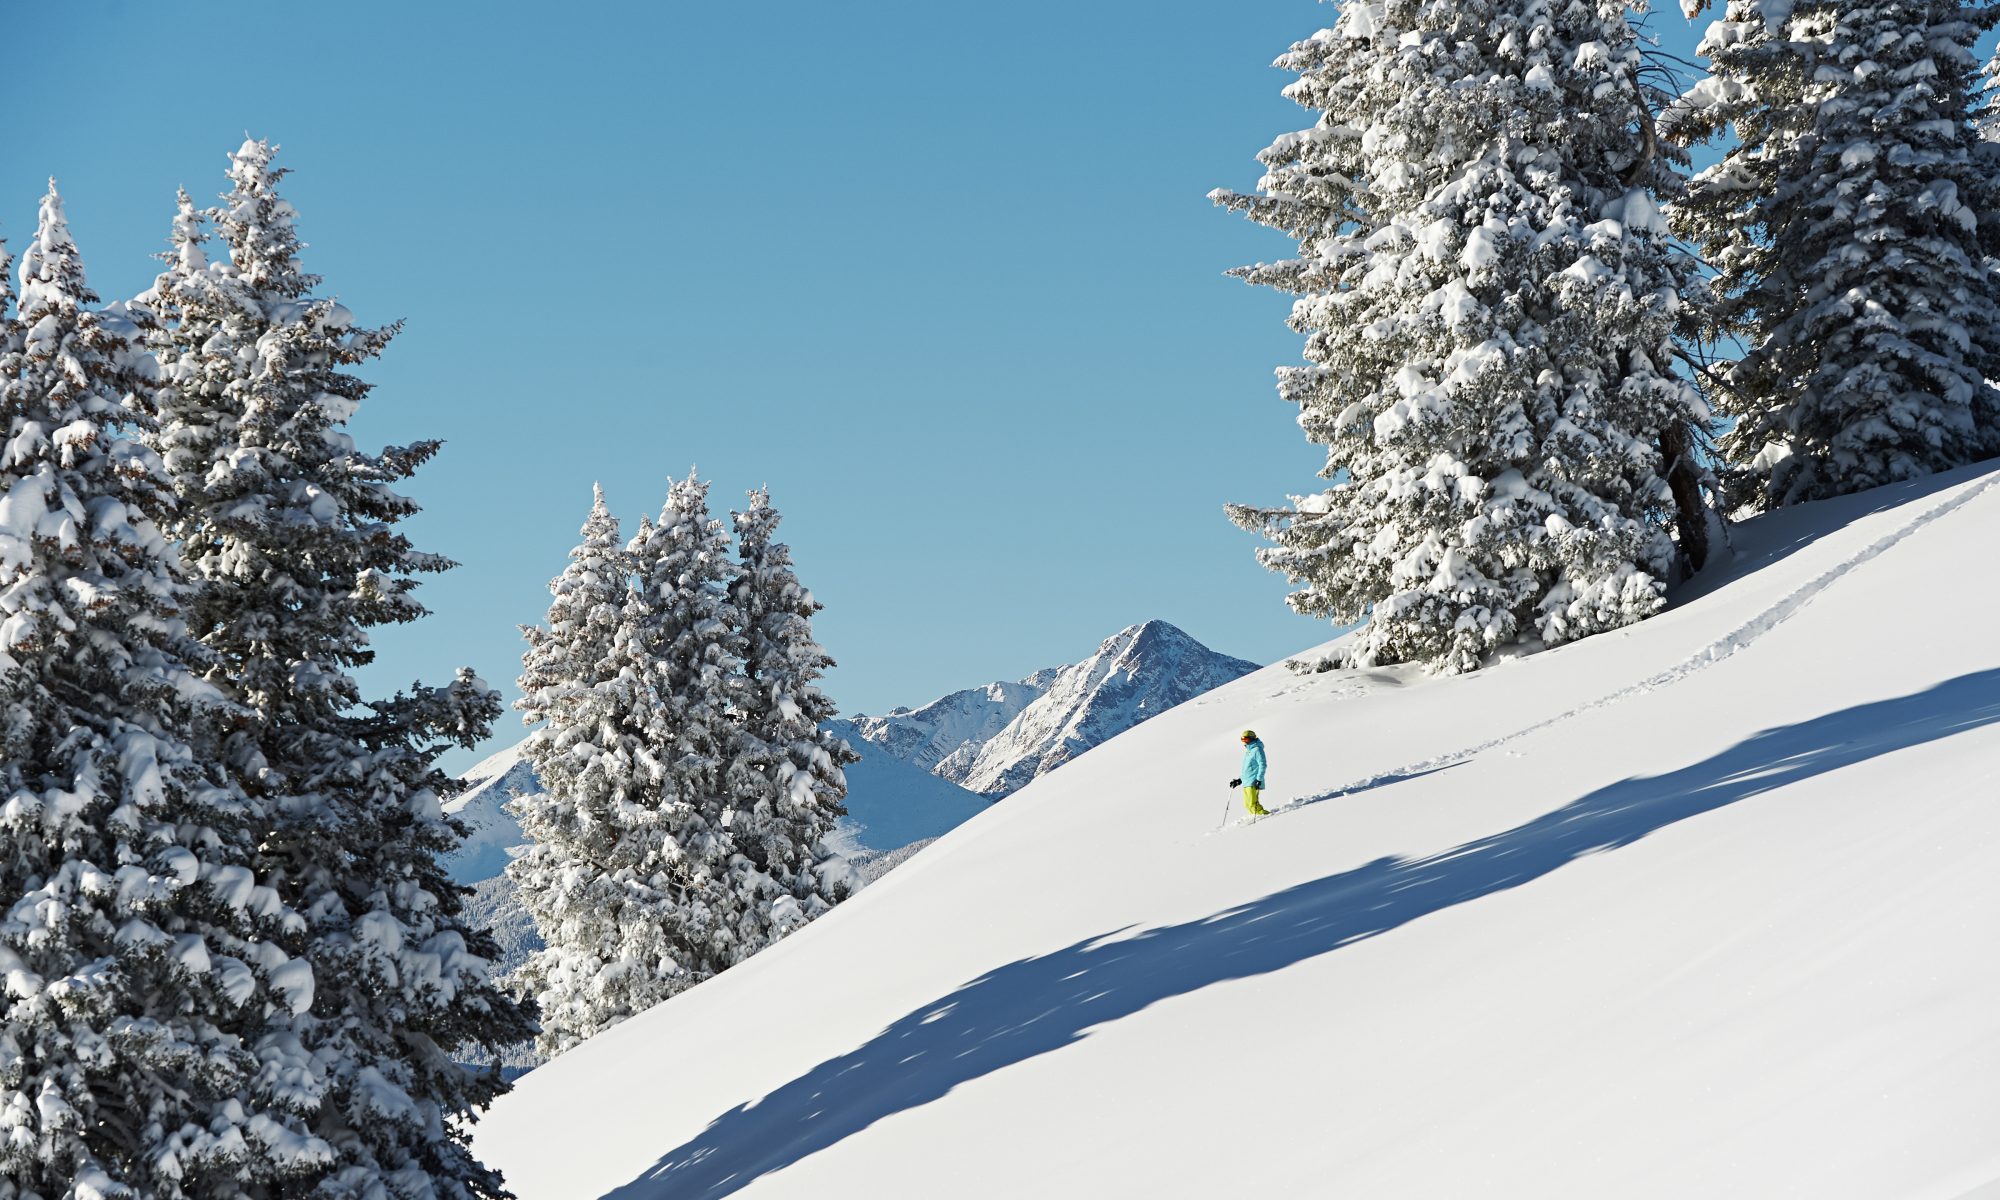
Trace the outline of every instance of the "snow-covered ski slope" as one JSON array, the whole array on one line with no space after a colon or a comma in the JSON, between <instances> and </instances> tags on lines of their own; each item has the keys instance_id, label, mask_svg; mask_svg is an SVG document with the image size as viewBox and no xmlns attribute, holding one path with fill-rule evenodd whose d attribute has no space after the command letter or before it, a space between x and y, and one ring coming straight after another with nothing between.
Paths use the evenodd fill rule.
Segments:
<instances>
[{"instance_id":1,"label":"snow-covered ski slope","mask_svg":"<svg viewBox=\"0 0 2000 1200\"><path fill-rule=\"evenodd\" d=\"M1982 1197L2000 1195L2000 564L2000 475L1990 467L1766 517L1737 530L1738 562L1645 626L1451 679L1380 669L1302 677L1268 668L1136 727L978 816L800 935L535 1071L481 1123L475 1145L525 1200L807 1197ZM1297 802L1265 821L1220 832L1244 726L1265 736L1277 798Z\"/></svg>"}]
</instances>

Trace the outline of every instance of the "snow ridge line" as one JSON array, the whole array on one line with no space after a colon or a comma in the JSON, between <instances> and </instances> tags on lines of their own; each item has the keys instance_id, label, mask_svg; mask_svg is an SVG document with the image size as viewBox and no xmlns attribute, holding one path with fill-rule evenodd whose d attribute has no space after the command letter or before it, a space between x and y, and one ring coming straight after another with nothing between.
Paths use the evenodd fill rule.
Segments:
<instances>
[{"instance_id":1,"label":"snow ridge line","mask_svg":"<svg viewBox=\"0 0 2000 1200\"><path fill-rule=\"evenodd\" d=\"M1525 727L1467 748L1377 773L1333 791L1293 801L1268 814L1274 816L1466 761L1490 750L1632 696L1643 694L1677 681L1724 660L1751 645L1797 613L1840 578L1876 558L1921 529L1959 509L2000 484L1999 472L1954 497L1938 504L1844 560L1674 666L1638 682Z\"/></svg>"}]
</instances>

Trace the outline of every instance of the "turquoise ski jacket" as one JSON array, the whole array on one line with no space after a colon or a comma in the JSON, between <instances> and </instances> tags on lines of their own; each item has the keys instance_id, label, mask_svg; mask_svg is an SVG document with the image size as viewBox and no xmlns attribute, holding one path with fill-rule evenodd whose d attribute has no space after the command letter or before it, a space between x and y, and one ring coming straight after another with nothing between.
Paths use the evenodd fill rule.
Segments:
<instances>
[{"instance_id":1,"label":"turquoise ski jacket","mask_svg":"<svg viewBox=\"0 0 2000 1200\"><path fill-rule=\"evenodd\" d=\"M1266 773L1266 757L1263 743L1259 740L1251 742L1246 746L1241 773L1241 777L1245 786L1263 787Z\"/></svg>"}]
</instances>

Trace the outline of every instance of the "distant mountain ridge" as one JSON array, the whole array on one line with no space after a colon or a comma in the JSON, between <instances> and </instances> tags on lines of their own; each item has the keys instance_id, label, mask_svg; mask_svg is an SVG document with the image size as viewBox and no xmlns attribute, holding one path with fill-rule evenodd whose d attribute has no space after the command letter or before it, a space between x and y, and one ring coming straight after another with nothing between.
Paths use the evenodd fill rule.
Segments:
<instances>
[{"instance_id":1,"label":"distant mountain ridge","mask_svg":"<svg viewBox=\"0 0 2000 1200\"><path fill-rule=\"evenodd\" d=\"M1258 669L1257 664L1216 653L1167 621L1153 620L1127 628L1105 640L1091 657L1073 665L1042 670L1024 679L955 692L916 709L897 709L882 717L851 717L852 729L872 745L986 797L1000 799L1093 747L1157 714Z\"/></svg>"},{"instance_id":2,"label":"distant mountain ridge","mask_svg":"<svg viewBox=\"0 0 2000 1200\"><path fill-rule=\"evenodd\" d=\"M848 722L859 736L896 757L954 782L967 774L979 748L1008 726L1026 707L1040 698L1065 667L1043 669L1019 681L999 682L955 692L914 709L900 707L881 717L858 715Z\"/></svg>"}]
</instances>

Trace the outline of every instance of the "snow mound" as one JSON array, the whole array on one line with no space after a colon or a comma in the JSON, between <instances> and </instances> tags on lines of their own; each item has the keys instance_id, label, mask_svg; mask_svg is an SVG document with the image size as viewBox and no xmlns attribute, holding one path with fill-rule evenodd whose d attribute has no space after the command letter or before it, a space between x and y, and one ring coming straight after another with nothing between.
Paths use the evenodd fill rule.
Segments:
<instances>
[{"instance_id":1,"label":"snow mound","mask_svg":"<svg viewBox=\"0 0 2000 1200\"><path fill-rule=\"evenodd\" d=\"M1992 620L2000 479L1989 467L1787 511L1738 528L1736 553L1645 624L1455 678L1426 678L1406 670L1258 671L1134 727L962 825L854 899L755 959L595 1038L525 1078L477 1127L475 1147L523 1198L1287 1196L1680 1197L1697 1196L1960 1197L2000 1187L2000 730L2000 624ZM1265 737L1276 816L1246 826L1227 787L1244 725Z\"/></svg>"}]
</instances>

